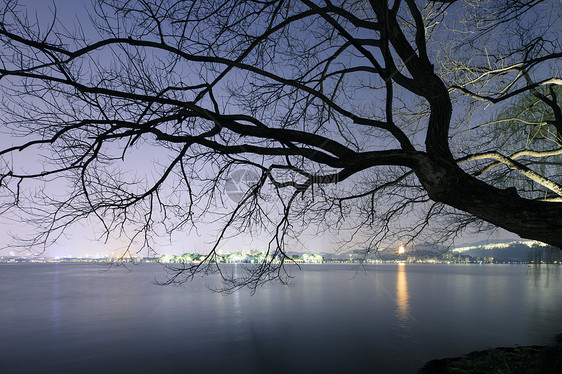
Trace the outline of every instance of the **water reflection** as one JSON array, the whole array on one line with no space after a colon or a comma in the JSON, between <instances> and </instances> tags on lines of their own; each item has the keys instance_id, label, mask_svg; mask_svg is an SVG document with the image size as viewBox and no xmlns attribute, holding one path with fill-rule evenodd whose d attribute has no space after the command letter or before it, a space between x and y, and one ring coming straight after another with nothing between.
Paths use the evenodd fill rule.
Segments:
<instances>
[{"instance_id":1,"label":"water reflection","mask_svg":"<svg viewBox=\"0 0 562 374\"><path fill-rule=\"evenodd\" d=\"M409 297L407 281L406 268L405 264L401 263L398 265L396 288L396 300L397 306L396 315L398 319L401 323L403 325L408 322L408 319L410 311Z\"/></svg>"},{"instance_id":2,"label":"water reflection","mask_svg":"<svg viewBox=\"0 0 562 374\"><path fill-rule=\"evenodd\" d=\"M549 288L552 286L558 286L560 280L561 266L559 265L545 264L543 265L533 265L528 267L527 274L527 279L529 284L536 288Z\"/></svg>"},{"instance_id":3,"label":"water reflection","mask_svg":"<svg viewBox=\"0 0 562 374\"><path fill-rule=\"evenodd\" d=\"M241 342L245 340L245 331L243 317L243 313L240 300L240 290L236 290L233 294L234 302L233 308L235 325L235 337L234 337L237 342ZM234 278L238 278L239 276L238 272L239 268L239 264L234 264Z\"/></svg>"},{"instance_id":4,"label":"water reflection","mask_svg":"<svg viewBox=\"0 0 562 374\"><path fill-rule=\"evenodd\" d=\"M58 262L55 266L52 293L52 302L51 319L50 323L52 331L52 338L51 349L57 357L57 359L60 354L59 345L61 338L62 319L61 314L61 307L60 303L61 299L60 290L59 266Z\"/></svg>"},{"instance_id":5,"label":"water reflection","mask_svg":"<svg viewBox=\"0 0 562 374\"><path fill-rule=\"evenodd\" d=\"M59 269L59 265L58 263L53 266L55 266L53 283L52 296L52 308L51 319L52 333L55 340L59 338L60 334L61 324L60 308L61 310L60 301L60 290Z\"/></svg>"},{"instance_id":6,"label":"water reflection","mask_svg":"<svg viewBox=\"0 0 562 374\"><path fill-rule=\"evenodd\" d=\"M369 267L368 277L357 276L352 280L353 268L348 265L304 266L292 288L268 284L251 298L247 290L228 296L214 294L206 286L220 286L218 278L196 279L185 288L156 287L150 280L163 274L160 265L141 264L131 272L112 271L101 274L95 265L0 264L0 373L102 373L111 367L113 372L134 372L138 374L193 372L198 373L342 373L349 372L414 373L429 359L458 355L492 346L548 344L557 330L562 312L562 267L529 268L525 265L482 265L450 266L438 264L382 264ZM146 317L160 304L153 318L146 322Z\"/></svg>"}]
</instances>

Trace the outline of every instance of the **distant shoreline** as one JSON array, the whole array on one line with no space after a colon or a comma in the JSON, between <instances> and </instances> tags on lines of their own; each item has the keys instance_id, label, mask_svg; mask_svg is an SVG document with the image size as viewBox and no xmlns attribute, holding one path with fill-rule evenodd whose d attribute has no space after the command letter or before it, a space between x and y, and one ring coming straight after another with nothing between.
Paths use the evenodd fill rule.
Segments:
<instances>
[{"instance_id":1,"label":"distant shoreline","mask_svg":"<svg viewBox=\"0 0 562 374\"><path fill-rule=\"evenodd\" d=\"M562 250L534 241L512 241L484 244L478 243L461 247L451 248L435 245L412 245L408 247L369 249L357 249L344 252L311 252L307 253L292 251L287 252L286 263L301 264L361 264L402 263L482 264L562 264ZM68 252L64 255L56 255L44 253L40 255L23 252L4 252L9 255L0 256L0 263L6 262L73 263L77 262L94 263L135 263L154 262L168 264L197 264L208 259L206 254L197 253L167 254L157 255L151 252L152 256L118 256L115 252L110 255L100 252L81 254ZM280 259L271 257L269 253L256 250L241 249L237 251L233 251L217 253L213 258L217 263L230 263L257 264L265 262L279 263Z\"/></svg>"},{"instance_id":2,"label":"distant shoreline","mask_svg":"<svg viewBox=\"0 0 562 374\"><path fill-rule=\"evenodd\" d=\"M131 264L152 263L166 265L196 264L200 262L175 263L171 262L162 262L157 258L144 258L124 259L102 258L12 258L0 256L0 264L28 264L32 263L41 264L86 264L90 263L103 264ZM286 265L335 265L344 264L360 266L368 266L388 264L414 265L425 264L464 265L485 265L494 264L538 266L543 265L555 265L560 266L562 263L557 262L553 263L537 263L521 261L481 261L461 262L449 261L445 260L439 261L419 261L387 260L367 261L363 262L356 260L347 261L346 260L326 260L320 263L287 262ZM235 264L251 265L258 263L244 262L219 262L218 265Z\"/></svg>"}]
</instances>

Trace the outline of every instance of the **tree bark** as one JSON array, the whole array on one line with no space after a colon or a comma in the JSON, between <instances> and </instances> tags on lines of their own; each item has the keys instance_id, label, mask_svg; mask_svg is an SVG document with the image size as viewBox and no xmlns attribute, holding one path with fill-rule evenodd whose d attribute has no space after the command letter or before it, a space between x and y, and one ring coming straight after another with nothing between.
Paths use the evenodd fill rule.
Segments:
<instances>
[{"instance_id":1,"label":"tree bark","mask_svg":"<svg viewBox=\"0 0 562 374\"><path fill-rule=\"evenodd\" d=\"M437 159L424 155L420 155L415 171L431 199L472 214L484 220L514 233L524 238L537 240L557 247L562 249L562 204L528 199L520 197L514 189L499 189L483 182L471 176L458 167L451 165L448 159Z\"/></svg>"}]
</instances>

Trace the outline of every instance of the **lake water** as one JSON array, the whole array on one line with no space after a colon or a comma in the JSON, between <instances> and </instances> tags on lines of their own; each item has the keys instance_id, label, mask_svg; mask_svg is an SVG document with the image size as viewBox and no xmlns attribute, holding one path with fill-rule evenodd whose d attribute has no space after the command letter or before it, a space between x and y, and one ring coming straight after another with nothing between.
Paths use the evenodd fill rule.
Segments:
<instances>
[{"instance_id":1,"label":"lake water","mask_svg":"<svg viewBox=\"0 0 562 374\"><path fill-rule=\"evenodd\" d=\"M119 267L106 271L103 266L80 264L1 264L0 269L0 373L315 373L414 373L430 359L459 355L491 347L550 343L556 333L562 332L562 291L561 266L528 267L524 265L457 265L395 264L371 265L356 273L350 265L306 265L298 272L293 287L268 284L251 297L246 289L231 295L216 294L206 288L202 279L182 287L154 285L154 278L165 274L161 265L147 264L135 266L131 272Z\"/></svg>"}]
</instances>

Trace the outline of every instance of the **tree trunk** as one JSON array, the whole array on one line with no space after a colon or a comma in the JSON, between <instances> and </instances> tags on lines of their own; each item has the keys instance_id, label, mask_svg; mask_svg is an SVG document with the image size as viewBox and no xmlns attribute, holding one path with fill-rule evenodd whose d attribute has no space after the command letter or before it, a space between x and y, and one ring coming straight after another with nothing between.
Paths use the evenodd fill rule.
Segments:
<instances>
[{"instance_id":1,"label":"tree trunk","mask_svg":"<svg viewBox=\"0 0 562 374\"><path fill-rule=\"evenodd\" d=\"M417 175L430 197L434 200L472 214L486 221L503 228L524 238L537 240L562 249L562 203L545 202L521 198L514 189L499 189L489 185L469 175L457 166L446 159L436 160L424 155L419 160L416 170Z\"/></svg>"}]
</instances>

